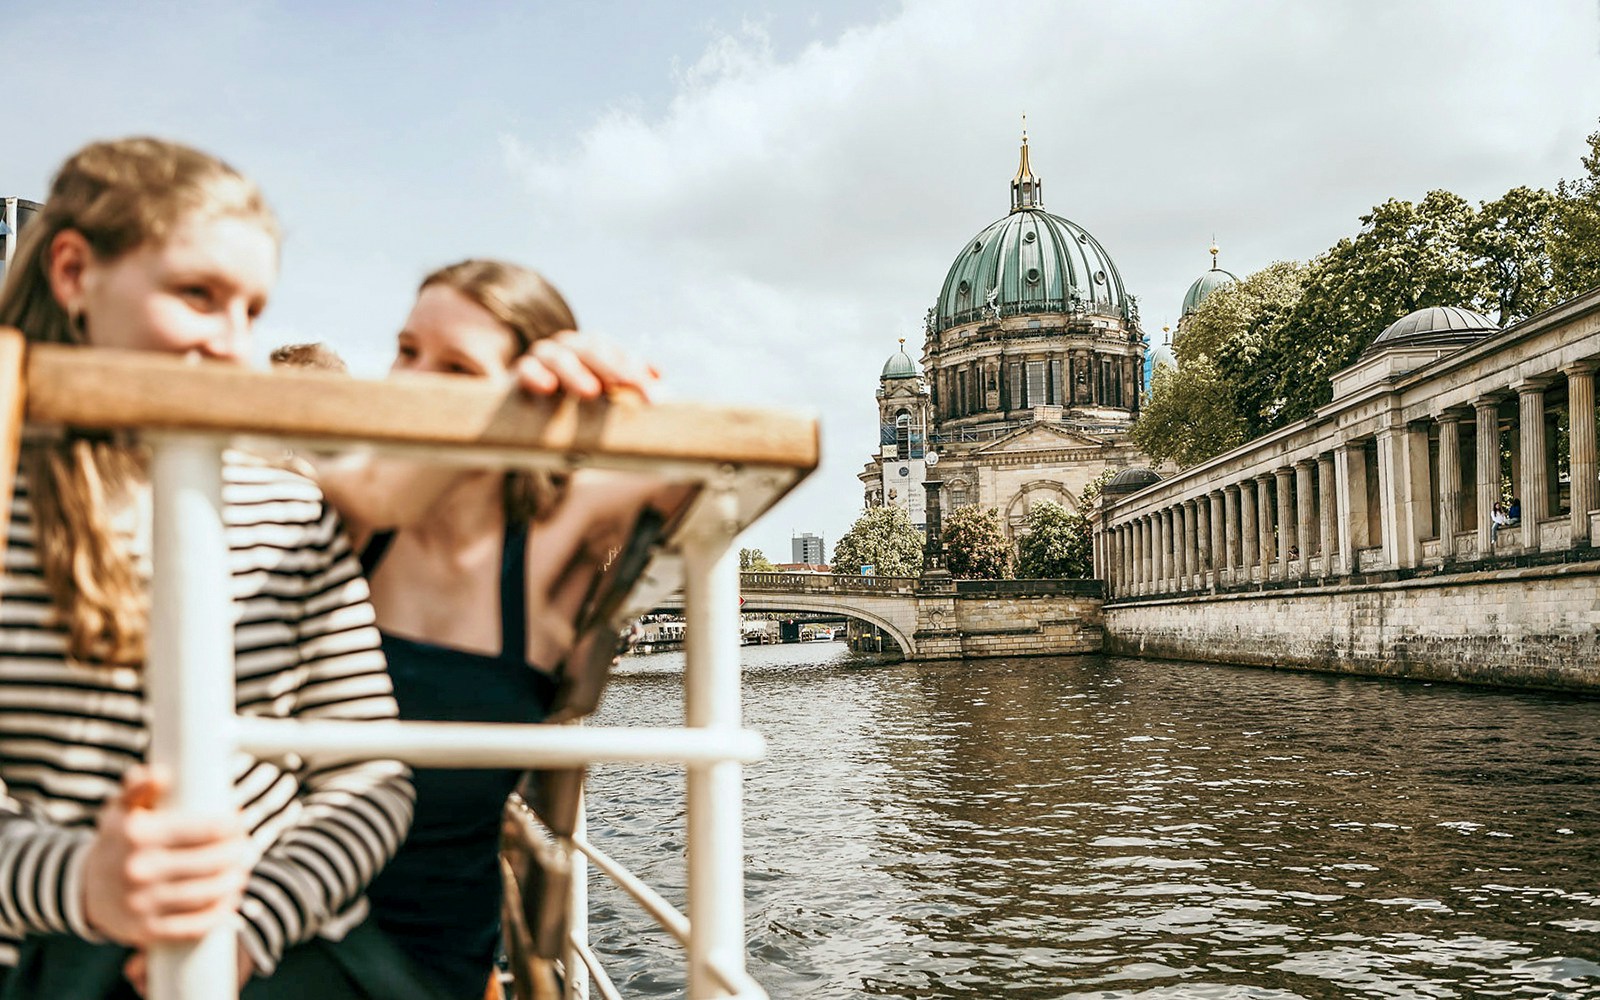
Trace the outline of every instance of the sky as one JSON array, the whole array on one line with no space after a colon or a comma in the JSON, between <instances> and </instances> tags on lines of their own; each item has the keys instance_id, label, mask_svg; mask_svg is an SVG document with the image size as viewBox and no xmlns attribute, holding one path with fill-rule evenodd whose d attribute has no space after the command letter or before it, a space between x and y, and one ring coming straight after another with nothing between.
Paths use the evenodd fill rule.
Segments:
<instances>
[{"instance_id":1,"label":"sky","mask_svg":"<svg viewBox=\"0 0 1600 1000\"><path fill-rule=\"evenodd\" d=\"M1208 267L1213 237L1225 267L1242 276L1278 259L1308 259L1355 230L1371 205L1444 187L1475 201L1577 175L1585 136L1600 127L1600 9L1593 0L1398 2L934 0L923 2L433 2L36 3L0 0L6 97L0 104L0 194L39 199L61 159L90 139L144 133L177 138L220 155L260 181L286 228L282 279L260 327L260 346L325 339L368 375L385 369L418 279L439 265L469 256L500 256L539 268L563 290L583 324L655 363L667 376L667 398L772 406L821 415L822 468L740 540L786 562L793 532L823 533L830 551L862 506L859 472L875 445L877 376L901 337L918 357L924 315L965 242L1008 209L1023 114L1046 209L1084 226L1109 250L1153 337L1176 319L1185 288Z\"/></svg>"}]
</instances>

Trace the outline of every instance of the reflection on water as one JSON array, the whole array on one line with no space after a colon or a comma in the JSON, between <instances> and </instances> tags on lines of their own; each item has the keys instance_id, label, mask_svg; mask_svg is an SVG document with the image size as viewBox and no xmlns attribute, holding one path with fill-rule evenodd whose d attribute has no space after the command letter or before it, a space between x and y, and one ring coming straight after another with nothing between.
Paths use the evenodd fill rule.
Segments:
<instances>
[{"instance_id":1,"label":"reflection on water","mask_svg":"<svg viewBox=\"0 0 1600 1000\"><path fill-rule=\"evenodd\" d=\"M776 998L1085 998L1600 997L1600 703L1579 698L1105 657L885 665L849 654L840 643L746 648L745 718L769 739L769 759L746 772L746 869L751 969ZM682 906L682 776L678 768L599 768L591 789L591 837ZM592 939L628 996L681 996L681 954L616 890L595 882ZM679 654L627 659L598 724L671 724L681 719Z\"/></svg>"}]
</instances>

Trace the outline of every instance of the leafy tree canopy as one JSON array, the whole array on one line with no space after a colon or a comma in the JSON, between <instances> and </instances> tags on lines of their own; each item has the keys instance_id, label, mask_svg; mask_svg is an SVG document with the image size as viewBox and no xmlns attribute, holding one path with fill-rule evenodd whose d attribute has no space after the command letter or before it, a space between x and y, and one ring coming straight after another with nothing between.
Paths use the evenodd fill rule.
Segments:
<instances>
[{"instance_id":1,"label":"leafy tree canopy","mask_svg":"<svg viewBox=\"0 0 1600 1000\"><path fill-rule=\"evenodd\" d=\"M995 508L986 509L970 505L957 508L945 516L943 522L943 539L946 555L946 566L953 577L968 579L1001 579L1009 576L1014 552Z\"/></svg>"},{"instance_id":2,"label":"leafy tree canopy","mask_svg":"<svg viewBox=\"0 0 1600 1000\"><path fill-rule=\"evenodd\" d=\"M1085 578L1092 576L1091 525L1087 517L1052 501L1044 501L1031 506L1027 516L1027 533L1019 539L1018 576L1026 579Z\"/></svg>"},{"instance_id":3,"label":"leafy tree canopy","mask_svg":"<svg viewBox=\"0 0 1600 1000\"><path fill-rule=\"evenodd\" d=\"M1184 321L1173 348L1178 368L1158 371L1132 438L1151 458L1193 464L1267 432L1308 417L1331 398L1330 376L1354 362L1388 324L1415 310L1432 306L1465 306L1496 317L1505 326L1600 285L1600 131L1589 137L1583 177L1559 182L1555 192L1521 186L1476 207L1450 191L1434 190L1415 202L1391 198L1361 217L1361 229L1308 263L1279 262L1211 294Z\"/></svg>"},{"instance_id":4,"label":"leafy tree canopy","mask_svg":"<svg viewBox=\"0 0 1600 1000\"><path fill-rule=\"evenodd\" d=\"M876 575L910 577L919 575L922 569L924 536L913 525L904 509L894 505L867 507L835 546L832 565L834 573L857 574L865 566L872 566Z\"/></svg>"},{"instance_id":5,"label":"leafy tree canopy","mask_svg":"<svg viewBox=\"0 0 1600 1000\"><path fill-rule=\"evenodd\" d=\"M750 572L769 572L774 571L776 567L771 563L760 549L740 548L739 553L739 565L741 571Z\"/></svg>"}]
</instances>

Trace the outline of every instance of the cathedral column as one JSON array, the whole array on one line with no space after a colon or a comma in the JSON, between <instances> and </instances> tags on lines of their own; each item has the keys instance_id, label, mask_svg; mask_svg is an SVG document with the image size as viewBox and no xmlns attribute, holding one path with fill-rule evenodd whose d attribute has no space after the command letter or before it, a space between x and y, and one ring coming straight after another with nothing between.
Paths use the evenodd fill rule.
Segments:
<instances>
[{"instance_id":1,"label":"cathedral column","mask_svg":"<svg viewBox=\"0 0 1600 1000\"><path fill-rule=\"evenodd\" d=\"M1460 529L1460 497L1462 482L1460 456L1460 417L1455 411L1445 411L1436 417L1439 433L1438 467L1439 473L1439 509L1437 538L1439 555L1443 561L1448 562L1454 559L1456 534Z\"/></svg>"},{"instance_id":2,"label":"cathedral column","mask_svg":"<svg viewBox=\"0 0 1600 1000\"><path fill-rule=\"evenodd\" d=\"M1521 539L1524 550L1535 551L1541 547L1539 521L1549 516L1549 500L1546 453L1547 443L1544 408L1544 390L1547 383L1543 378L1525 380L1515 386L1519 401L1519 433L1521 449L1521 471L1519 486L1521 506Z\"/></svg>"},{"instance_id":3,"label":"cathedral column","mask_svg":"<svg viewBox=\"0 0 1600 1000\"><path fill-rule=\"evenodd\" d=\"M1260 486L1254 479L1245 479L1238 484L1240 523L1239 534L1241 553L1238 569L1242 582L1251 583L1254 571L1260 562L1259 550L1260 532L1258 524L1259 505L1257 495Z\"/></svg>"},{"instance_id":4,"label":"cathedral column","mask_svg":"<svg viewBox=\"0 0 1600 1000\"><path fill-rule=\"evenodd\" d=\"M1239 550L1240 534L1239 518L1240 514L1240 487L1235 484L1226 486L1223 491L1223 514L1224 542L1221 552L1220 568L1227 571L1231 583L1240 564Z\"/></svg>"},{"instance_id":5,"label":"cathedral column","mask_svg":"<svg viewBox=\"0 0 1600 1000\"><path fill-rule=\"evenodd\" d=\"M1325 577L1335 576L1336 572L1335 554L1338 548L1337 519L1338 502L1336 496L1337 477L1333 453L1324 453L1318 456L1318 481L1320 500L1320 532L1321 574Z\"/></svg>"},{"instance_id":6,"label":"cathedral column","mask_svg":"<svg viewBox=\"0 0 1600 1000\"><path fill-rule=\"evenodd\" d=\"M1563 371L1568 381L1569 432L1570 454L1570 544L1575 547L1590 542L1590 525L1589 512L1599 506L1597 479L1595 379L1597 363L1591 359L1565 367Z\"/></svg>"},{"instance_id":7,"label":"cathedral column","mask_svg":"<svg viewBox=\"0 0 1600 1000\"><path fill-rule=\"evenodd\" d=\"M1257 500L1257 523L1259 535L1259 543L1258 547L1262 582L1271 580L1271 567L1275 557L1275 541L1276 535L1274 530L1271 485L1274 477L1269 472L1255 476Z\"/></svg>"},{"instance_id":8,"label":"cathedral column","mask_svg":"<svg viewBox=\"0 0 1600 1000\"><path fill-rule=\"evenodd\" d=\"M1501 462L1499 420L1499 398L1487 397L1473 401L1475 414L1477 491L1477 552L1480 559L1492 554L1495 537L1492 514L1501 497Z\"/></svg>"},{"instance_id":9,"label":"cathedral column","mask_svg":"<svg viewBox=\"0 0 1600 1000\"><path fill-rule=\"evenodd\" d=\"M1316 466L1315 459L1298 460L1293 469L1296 495L1296 533L1299 556L1296 574L1302 577L1310 576L1311 555L1315 546L1316 532L1314 489L1313 479Z\"/></svg>"}]
</instances>

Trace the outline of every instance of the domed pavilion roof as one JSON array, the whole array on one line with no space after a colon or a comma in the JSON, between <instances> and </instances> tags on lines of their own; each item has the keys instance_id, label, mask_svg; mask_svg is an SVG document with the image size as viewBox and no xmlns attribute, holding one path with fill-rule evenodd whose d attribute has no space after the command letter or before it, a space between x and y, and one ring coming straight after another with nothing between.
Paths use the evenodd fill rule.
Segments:
<instances>
[{"instance_id":1,"label":"domed pavilion roof","mask_svg":"<svg viewBox=\"0 0 1600 1000\"><path fill-rule=\"evenodd\" d=\"M882 380L916 377L918 373L915 363L907 354L904 348L905 339L901 337L899 351L888 359L883 366L880 378Z\"/></svg>"},{"instance_id":2,"label":"domed pavilion roof","mask_svg":"<svg viewBox=\"0 0 1600 1000\"><path fill-rule=\"evenodd\" d=\"M1499 332L1499 325L1483 314L1460 307L1446 306L1435 306L1414 311L1391 324L1378 335L1364 353L1399 345L1454 343L1465 344Z\"/></svg>"},{"instance_id":3,"label":"domed pavilion roof","mask_svg":"<svg viewBox=\"0 0 1600 1000\"><path fill-rule=\"evenodd\" d=\"M1195 310L1208 295L1217 289L1238 282L1238 277L1226 270L1219 267L1217 261L1218 248L1214 244L1210 250L1212 257L1212 268L1204 273L1191 284L1183 300L1181 315L1187 315Z\"/></svg>"},{"instance_id":4,"label":"domed pavilion roof","mask_svg":"<svg viewBox=\"0 0 1600 1000\"><path fill-rule=\"evenodd\" d=\"M1161 481L1162 477L1152 469L1145 467L1134 467L1120 470L1106 482L1103 491L1131 492Z\"/></svg>"},{"instance_id":5,"label":"domed pavilion roof","mask_svg":"<svg viewBox=\"0 0 1600 1000\"><path fill-rule=\"evenodd\" d=\"M964 246L949 269L931 319L934 332L987 318L1036 313L1068 314L1086 312L1129 320L1131 303L1117 269L1104 247L1080 225L1042 210L1042 183L1029 168L1027 139L1024 134L1019 171L1012 183L1012 207L1010 213L982 230Z\"/></svg>"}]
</instances>

